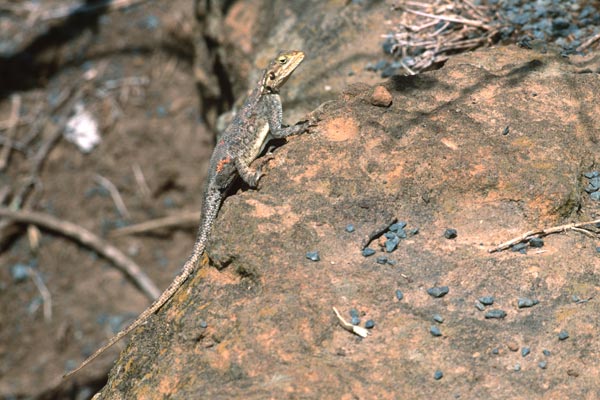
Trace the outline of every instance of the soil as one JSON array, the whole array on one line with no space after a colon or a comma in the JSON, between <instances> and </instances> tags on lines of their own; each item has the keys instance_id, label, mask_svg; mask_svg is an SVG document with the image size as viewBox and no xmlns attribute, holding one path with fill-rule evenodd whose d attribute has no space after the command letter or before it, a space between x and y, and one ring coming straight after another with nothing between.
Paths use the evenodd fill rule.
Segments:
<instances>
[{"instance_id":1,"label":"soil","mask_svg":"<svg viewBox=\"0 0 600 400\"><path fill-rule=\"evenodd\" d=\"M69 32L68 46L61 46L57 41L36 39L38 54L44 53L43 62L38 58L34 74L25 79L20 73L28 70L22 54L3 61L2 66L14 75L3 74L3 87L22 95L22 119L40 122L44 131L27 147L34 153L50 135L59 113L51 115L53 99L83 87L82 102L100 125L102 142L87 155L63 139L50 151L32 195L25 206L74 223L104 237L115 227L182 212L199 210L207 160L213 146L213 134L202 121L193 74L192 28L194 23L192 1L177 0L165 3L153 2L121 12L97 16L97 24L82 23L81 31ZM0 398L87 398L103 385L106 375L122 345L112 350L89 369L84 386L69 393L53 392L52 388L63 373L73 367L149 304L149 300L108 261L67 238L42 230L39 249L35 252L22 226L4 229L4 251L0 256L0 322ZM196 221L189 224L147 235L121 237L108 240L133 257L159 288L165 288L177 272L193 243ZM18 192L30 174L31 161L24 153L14 151L11 156L8 167L0 176L3 187L10 189L9 201ZM32 279L17 280L15 268L18 264L32 266L42 279L50 295L52 316L45 321L39 291ZM127 219L121 216L107 190L97 183L97 174L107 178L116 186L131 216ZM148 79L145 85L118 84L116 89L106 89L106 81L132 77ZM0 103L0 121L8 120L12 103L4 91ZM16 133L17 141L25 138L33 124L21 124ZM150 191L146 193L136 180L134 170L139 168ZM65 21L57 21L54 26L57 31Z\"/></svg>"}]
</instances>

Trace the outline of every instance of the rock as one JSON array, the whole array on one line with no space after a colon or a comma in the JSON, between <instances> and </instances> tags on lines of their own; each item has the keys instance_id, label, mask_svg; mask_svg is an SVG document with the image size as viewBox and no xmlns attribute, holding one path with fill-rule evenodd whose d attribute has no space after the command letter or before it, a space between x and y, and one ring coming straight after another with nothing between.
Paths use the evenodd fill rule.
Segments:
<instances>
[{"instance_id":1,"label":"rock","mask_svg":"<svg viewBox=\"0 0 600 400\"><path fill-rule=\"evenodd\" d=\"M132 337L103 390L101 398L134 398L163 389L182 398L193 396L254 399L286 396L314 398L396 398L412 392L422 397L440 396L431 383L433 370L440 368L448 376L467 375L467 379L443 379L444 391L481 399L489 395L488 388L494 386L494 398L539 398L540 384L523 385L523 374L531 371L539 360L510 353L498 364L498 357L471 357L511 338L537 352L552 341L563 348L543 373L544 391L557 398L582 397L596 389L594 380L575 380L565 372L574 365L589 367L590 377L598 373L594 351L597 331L589 316L600 314L600 302L590 301L583 307L556 300L530 310L514 312L503 320L485 320L472 304L479 294L495 293L495 305L506 308L528 289L541 299L558 299L561 293L594 293L592 239L576 233L546 236L543 255L485 252L486 248L527 231L594 215L589 197L580 195L586 183L581 175L599 164L600 81L595 73L581 73L580 67L550 51L545 54L512 46L486 49L450 58L442 69L408 77L394 77L385 85L395 99L389 108L374 107L370 102L373 87L354 84L331 105L318 124L318 133L292 138L274 153L275 161L267 164L259 191L239 190L225 200L207 246L210 263L198 269L177 294ZM380 230L398 215L420 229L420 234L401 241L397 266L382 266L361 254L363 235ZM375 334L360 340L340 326L330 307L349 308L354 304L378 321ZM425 324L434 312L453 322L444 326L444 338L433 338ZM305 262L309 268L299 268L308 248L327 253L328 267ZM433 300L424 290L437 281L452 288L452 295ZM552 328L567 326L577 339L559 343ZM450 225L460 233L460 242L446 240L441 234ZM390 304L399 286L407 296L398 304ZM498 365L512 366L518 359L524 365L521 374ZM342 231L349 221L361 228L354 235ZM210 321L207 329L198 327L199 317ZM288 84L311 77L297 73ZM327 53L310 56L328 63ZM500 134L510 124L510 135Z\"/></svg>"},{"instance_id":2,"label":"rock","mask_svg":"<svg viewBox=\"0 0 600 400\"><path fill-rule=\"evenodd\" d=\"M376 106L383 107L389 107L392 103L392 96L390 92L383 86L380 85L375 87L371 96L371 104Z\"/></svg>"}]
</instances>

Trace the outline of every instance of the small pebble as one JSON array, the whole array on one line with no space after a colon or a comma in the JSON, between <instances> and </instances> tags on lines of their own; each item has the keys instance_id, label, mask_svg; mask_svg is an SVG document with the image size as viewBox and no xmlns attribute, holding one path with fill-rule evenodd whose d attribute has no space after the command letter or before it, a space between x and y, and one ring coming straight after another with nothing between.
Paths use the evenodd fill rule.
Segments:
<instances>
[{"instance_id":1,"label":"small pebble","mask_svg":"<svg viewBox=\"0 0 600 400\"><path fill-rule=\"evenodd\" d=\"M351 324L355 325L359 325L360 323L360 318L358 317L351 317Z\"/></svg>"},{"instance_id":2,"label":"small pebble","mask_svg":"<svg viewBox=\"0 0 600 400\"><path fill-rule=\"evenodd\" d=\"M348 224L345 228L346 232L351 233L355 231L355 228L353 224Z\"/></svg>"},{"instance_id":3,"label":"small pebble","mask_svg":"<svg viewBox=\"0 0 600 400\"><path fill-rule=\"evenodd\" d=\"M375 106L384 107L389 107L392 103L393 98L390 92L383 86L379 85L374 90L371 96L371 104Z\"/></svg>"},{"instance_id":4,"label":"small pebble","mask_svg":"<svg viewBox=\"0 0 600 400\"><path fill-rule=\"evenodd\" d=\"M364 257L368 257L373 255L374 253L375 255L375 250L372 249L367 247L362 250L362 254Z\"/></svg>"},{"instance_id":5,"label":"small pebble","mask_svg":"<svg viewBox=\"0 0 600 400\"><path fill-rule=\"evenodd\" d=\"M402 300L404 296L403 292L400 290L396 290L395 293L396 297L398 300Z\"/></svg>"},{"instance_id":6,"label":"small pebble","mask_svg":"<svg viewBox=\"0 0 600 400\"><path fill-rule=\"evenodd\" d=\"M491 352L493 353L491 354L498 355L499 353L499 348L493 348Z\"/></svg>"},{"instance_id":7,"label":"small pebble","mask_svg":"<svg viewBox=\"0 0 600 400\"><path fill-rule=\"evenodd\" d=\"M318 251L312 251L306 253L306 258L312 261L319 261L320 259L320 257Z\"/></svg>"},{"instance_id":8,"label":"small pebble","mask_svg":"<svg viewBox=\"0 0 600 400\"><path fill-rule=\"evenodd\" d=\"M511 247L511 251L516 252L525 252L528 246L528 244L526 243L519 243L517 244L516 244Z\"/></svg>"},{"instance_id":9,"label":"small pebble","mask_svg":"<svg viewBox=\"0 0 600 400\"><path fill-rule=\"evenodd\" d=\"M396 233L392 231L389 231L384 233L384 237L388 239L392 239L397 237Z\"/></svg>"},{"instance_id":10,"label":"small pebble","mask_svg":"<svg viewBox=\"0 0 600 400\"><path fill-rule=\"evenodd\" d=\"M394 251L397 247L399 243L400 239L396 236L395 236L391 239L386 240L385 245L386 252L390 253Z\"/></svg>"},{"instance_id":11,"label":"small pebble","mask_svg":"<svg viewBox=\"0 0 600 400\"><path fill-rule=\"evenodd\" d=\"M519 298L517 304L518 308L526 308L531 307L535 305L539 304L539 301L537 299L523 298Z\"/></svg>"},{"instance_id":12,"label":"small pebble","mask_svg":"<svg viewBox=\"0 0 600 400\"><path fill-rule=\"evenodd\" d=\"M590 194L590 198L595 201L600 201L600 192L594 192Z\"/></svg>"},{"instance_id":13,"label":"small pebble","mask_svg":"<svg viewBox=\"0 0 600 400\"><path fill-rule=\"evenodd\" d=\"M493 304L495 299L494 298L493 296L485 296L478 299L480 303L486 306L492 305Z\"/></svg>"},{"instance_id":14,"label":"small pebble","mask_svg":"<svg viewBox=\"0 0 600 400\"><path fill-rule=\"evenodd\" d=\"M504 310L498 309L488 311L485 315L485 318L488 319L501 319L505 318L507 314L506 313Z\"/></svg>"},{"instance_id":15,"label":"small pebble","mask_svg":"<svg viewBox=\"0 0 600 400\"><path fill-rule=\"evenodd\" d=\"M549 350L545 349L544 348L543 353L545 356L550 356L551 354L551 352Z\"/></svg>"},{"instance_id":16,"label":"small pebble","mask_svg":"<svg viewBox=\"0 0 600 400\"><path fill-rule=\"evenodd\" d=\"M208 323L204 320L202 320L204 319L200 320L200 327L204 329L208 327Z\"/></svg>"},{"instance_id":17,"label":"small pebble","mask_svg":"<svg viewBox=\"0 0 600 400\"><path fill-rule=\"evenodd\" d=\"M382 264L383 265L387 263L388 261L387 257L383 256L379 256L381 257L377 257L376 261L378 264Z\"/></svg>"},{"instance_id":18,"label":"small pebble","mask_svg":"<svg viewBox=\"0 0 600 400\"><path fill-rule=\"evenodd\" d=\"M584 176L589 179L596 178L596 177L600 177L600 171L590 171L592 172L588 172L584 173Z\"/></svg>"},{"instance_id":19,"label":"small pebble","mask_svg":"<svg viewBox=\"0 0 600 400\"><path fill-rule=\"evenodd\" d=\"M478 300L476 301L475 302L475 306L479 311L483 311L485 310L485 306Z\"/></svg>"},{"instance_id":20,"label":"small pebble","mask_svg":"<svg viewBox=\"0 0 600 400\"><path fill-rule=\"evenodd\" d=\"M441 315L437 314L435 314L433 315L433 319L435 322L442 323L443 323L444 319Z\"/></svg>"},{"instance_id":21,"label":"small pebble","mask_svg":"<svg viewBox=\"0 0 600 400\"><path fill-rule=\"evenodd\" d=\"M359 313L357 309L353 308L349 311L350 316L354 318L358 318L359 317Z\"/></svg>"},{"instance_id":22,"label":"small pebble","mask_svg":"<svg viewBox=\"0 0 600 400\"><path fill-rule=\"evenodd\" d=\"M547 365L547 361L543 360L545 361L540 361L538 364L539 368L544 369L546 369Z\"/></svg>"},{"instance_id":23,"label":"small pebble","mask_svg":"<svg viewBox=\"0 0 600 400\"><path fill-rule=\"evenodd\" d=\"M521 369L521 367L519 363L516 363L514 367L514 371L520 371Z\"/></svg>"},{"instance_id":24,"label":"small pebble","mask_svg":"<svg viewBox=\"0 0 600 400\"><path fill-rule=\"evenodd\" d=\"M521 353L522 357L525 357L530 354L530 348L528 347L524 347L521 349Z\"/></svg>"},{"instance_id":25,"label":"small pebble","mask_svg":"<svg viewBox=\"0 0 600 400\"><path fill-rule=\"evenodd\" d=\"M562 341L567 339L569 336L568 332L566 330L562 330L558 335L558 339Z\"/></svg>"},{"instance_id":26,"label":"small pebble","mask_svg":"<svg viewBox=\"0 0 600 400\"><path fill-rule=\"evenodd\" d=\"M16 283L22 282L28 279L30 267L28 265L20 264L15 264L10 268L12 281Z\"/></svg>"},{"instance_id":27,"label":"small pebble","mask_svg":"<svg viewBox=\"0 0 600 400\"><path fill-rule=\"evenodd\" d=\"M540 248L544 246L544 242L542 238L533 238L529 240L529 243L530 247L535 248Z\"/></svg>"},{"instance_id":28,"label":"small pebble","mask_svg":"<svg viewBox=\"0 0 600 400\"><path fill-rule=\"evenodd\" d=\"M596 247L596 252L599 253L600 253L600 246Z\"/></svg>"},{"instance_id":29,"label":"small pebble","mask_svg":"<svg viewBox=\"0 0 600 400\"><path fill-rule=\"evenodd\" d=\"M507 126L503 129L502 134L503 135L508 135L510 131L510 130L509 126Z\"/></svg>"},{"instance_id":30,"label":"small pebble","mask_svg":"<svg viewBox=\"0 0 600 400\"><path fill-rule=\"evenodd\" d=\"M447 286L441 286L437 287L434 287L427 289L427 293L431 296L437 298L439 298L445 296L448 292L449 294L449 287Z\"/></svg>"},{"instance_id":31,"label":"small pebble","mask_svg":"<svg viewBox=\"0 0 600 400\"><path fill-rule=\"evenodd\" d=\"M508 350L515 352L519 349L519 345L515 342L511 342L507 343Z\"/></svg>"},{"instance_id":32,"label":"small pebble","mask_svg":"<svg viewBox=\"0 0 600 400\"><path fill-rule=\"evenodd\" d=\"M430 332L433 336L437 337L442 336L441 330L436 326L435 325L430 327Z\"/></svg>"},{"instance_id":33,"label":"small pebble","mask_svg":"<svg viewBox=\"0 0 600 400\"><path fill-rule=\"evenodd\" d=\"M365 322L365 328L370 329L372 329L375 325L375 324L374 320L370 319Z\"/></svg>"},{"instance_id":34,"label":"small pebble","mask_svg":"<svg viewBox=\"0 0 600 400\"><path fill-rule=\"evenodd\" d=\"M447 228L444 233L444 237L447 239L453 239L457 237L457 230L452 228Z\"/></svg>"},{"instance_id":35,"label":"small pebble","mask_svg":"<svg viewBox=\"0 0 600 400\"><path fill-rule=\"evenodd\" d=\"M416 228L413 228L410 230L410 234L413 235L413 236L418 234L419 233L419 229L417 226Z\"/></svg>"},{"instance_id":36,"label":"small pebble","mask_svg":"<svg viewBox=\"0 0 600 400\"><path fill-rule=\"evenodd\" d=\"M443 376L443 372L440 370L436 370L434 373L434 379L436 380L440 380Z\"/></svg>"}]
</instances>

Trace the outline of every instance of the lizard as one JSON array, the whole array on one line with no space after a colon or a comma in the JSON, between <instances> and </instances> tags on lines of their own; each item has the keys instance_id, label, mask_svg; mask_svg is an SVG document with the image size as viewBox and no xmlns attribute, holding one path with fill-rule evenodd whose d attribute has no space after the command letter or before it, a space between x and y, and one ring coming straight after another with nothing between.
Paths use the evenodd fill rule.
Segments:
<instances>
[{"instance_id":1,"label":"lizard","mask_svg":"<svg viewBox=\"0 0 600 400\"><path fill-rule=\"evenodd\" d=\"M288 127L282 126L282 106L279 90L306 56L301 50L281 51L274 60L272 60L228 127L218 139L210 159L204 193L201 217L196 237L191 254L181 268L180 272L158 298L129 325L114 336L81 363L78 367L62 376L64 380L83 368L124 337L143 324L169 300L195 271L198 263L205 250L210 233L218 212L230 186L238 176L251 188L256 189L258 182L262 175L260 168L254 168L249 165L259 156L270 139L281 138L305 132L312 124L307 120Z\"/></svg>"}]
</instances>

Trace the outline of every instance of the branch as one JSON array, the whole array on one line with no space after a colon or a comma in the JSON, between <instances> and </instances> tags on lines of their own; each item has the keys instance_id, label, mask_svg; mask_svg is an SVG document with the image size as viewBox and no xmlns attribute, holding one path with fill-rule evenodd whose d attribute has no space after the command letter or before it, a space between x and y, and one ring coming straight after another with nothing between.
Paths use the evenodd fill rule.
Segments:
<instances>
[{"instance_id":1,"label":"branch","mask_svg":"<svg viewBox=\"0 0 600 400\"><path fill-rule=\"evenodd\" d=\"M110 261L132 279L138 287L151 300L155 300L161 293L151 280L132 259L128 257L118 249L84 228L70 222L59 219L44 213L25 211L13 211L5 207L0 207L0 217L4 217L23 224L33 224L51 231L57 232L93 250Z\"/></svg>"},{"instance_id":2,"label":"branch","mask_svg":"<svg viewBox=\"0 0 600 400\"><path fill-rule=\"evenodd\" d=\"M576 223L572 223L548 228L529 231L519 236L488 250L489 254L490 253L501 251L506 249L514 245L528 240L534 237L541 237L549 235L555 233L563 232L570 230L581 231L581 227L589 225L594 225L600 223L600 219L595 219L597 220ZM584 231L589 232L588 229Z\"/></svg>"}]
</instances>

